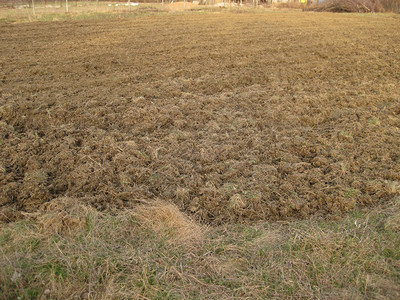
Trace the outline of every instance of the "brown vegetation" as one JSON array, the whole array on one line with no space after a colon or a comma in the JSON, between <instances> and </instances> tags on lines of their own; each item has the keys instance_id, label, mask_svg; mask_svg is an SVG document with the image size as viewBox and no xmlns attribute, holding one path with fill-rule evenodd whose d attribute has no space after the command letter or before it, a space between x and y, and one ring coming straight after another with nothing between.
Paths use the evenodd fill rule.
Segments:
<instances>
[{"instance_id":1,"label":"brown vegetation","mask_svg":"<svg viewBox=\"0 0 400 300\"><path fill-rule=\"evenodd\" d=\"M380 0L381 5L382 5L385 10L385 11L389 12L393 12L400 13L400 1L398 0Z\"/></svg>"},{"instance_id":2,"label":"brown vegetation","mask_svg":"<svg viewBox=\"0 0 400 300\"><path fill-rule=\"evenodd\" d=\"M390 12L400 12L400 0L328 0L320 3L305 7L304 10L325 12L362 13Z\"/></svg>"},{"instance_id":3,"label":"brown vegetation","mask_svg":"<svg viewBox=\"0 0 400 300\"><path fill-rule=\"evenodd\" d=\"M328 0L304 9L309 10L329 12L360 13L383 12L384 10L379 0Z\"/></svg>"},{"instance_id":4,"label":"brown vegetation","mask_svg":"<svg viewBox=\"0 0 400 300\"><path fill-rule=\"evenodd\" d=\"M140 205L136 209L120 211L116 214L105 213L70 199L63 198L52 201L38 216L31 214L24 220L11 223L0 227L0 299L63 299L67 298L90 299L120 298L125 299L288 299L400 299L400 227L400 199L395 199L387 205L379 205L375 208L356 211L339 220L332 221L311 219L302 221L245 225L235 224L206 228L201 225L195 225L172 204L161 203ZM64 220L80 219L79 226L63 226L63 230L58 232L44 225L43 220L53 220L53 225L60 224L60 210Z\"/></svg>"},{"instance_id":5,"label":"brown vegetation","mask_svg":"<svg viewBox=\"0 0 400 300\"><path fill-rule=\"evenodd\" d=\"M95 20L9 25L0 26L0 299L108 299L294 299L400 299L400 187L400 114L399 65L400 19L395 15L355 15L246 11L240 14L230 12L202 14L174 12L172 16L142 16L136 19Z\"/></svg>"},{"instance_id":6,"label":"brown vegetation","mask_svg":"<svg viewBox=\"0 0 400 300\"><path fill-rule=\"evenodd\" d=\"M42 204L57 198L72 198L81 203L89 203L99 210L135 207L139 203L162 200L176 205L202 222L215 224L265 219L303 218L312 215L343 213L357 206L369 205L391 199L399 192L400 170L400 92L398 88L400 55L399 18L270 12L264 13L232 14L228 13L143 17L135 19L6 25L0 26L0 132L1 136L0 171L0 201L2 221L11 221L24 216L22 212L35 213Z\"/></svg>"}]
</instances>

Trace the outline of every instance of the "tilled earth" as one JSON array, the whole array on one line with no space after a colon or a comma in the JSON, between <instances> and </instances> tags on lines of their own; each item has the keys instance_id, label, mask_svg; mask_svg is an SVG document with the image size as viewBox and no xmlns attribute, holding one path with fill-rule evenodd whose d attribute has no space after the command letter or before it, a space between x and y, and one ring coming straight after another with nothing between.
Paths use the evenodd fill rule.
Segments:
<instances>
[{"instance_id":1,"label":"tilled earth","mask_svg":"<svg viewBox=\"0 0 400 300\"><path fill-rule=\"evenodd\" d=\"M314 215L339 214L358 206L371 205L397 196L400 190L400 17L390 15L361 15L289 12L238 13L234 11L208 14L194 13L107 20L0 25L0 218L3 223L20 217L26 212L35 212L44 203L59 197L68 197L91 204L99 209L115 210L161 199L173 203L202 222L215 224L267 219L305 218Z\"/></svg>"}]
</instances>

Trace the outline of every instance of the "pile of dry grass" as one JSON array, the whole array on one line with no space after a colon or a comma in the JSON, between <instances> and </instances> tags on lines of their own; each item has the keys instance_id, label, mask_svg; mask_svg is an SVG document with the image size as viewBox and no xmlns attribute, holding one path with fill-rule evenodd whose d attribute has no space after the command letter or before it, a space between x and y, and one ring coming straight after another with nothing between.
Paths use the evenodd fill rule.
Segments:
<instances>
[{"instance_id":1,"label":"pile of dry grass","mask_svg":"<svg viewBox=\"0 0 400 300\"><path fill-rule=\"evenodd\" d=\"M204 235L204 227L201 227L192 221L179 210L177 206L159 201L151 205L145 205L137 207L132 214L139 222L143 226L147 228L156 234L169 236L173 237L173 241L187 244L188 245L201 240Z\"/></svg>"},{"instance_id":2,"label":"pile of dry grass","mask_svg":"<svg viewBox=\"0 0 400 300\"><path fill-rule=\"evenodd\" d=\"M330 12L349 13L369 13L380 12L384 11L384 10L379 0L328 0L312 6L304 8L307 10L326 12Z\"/></svg>"}]
</instances>

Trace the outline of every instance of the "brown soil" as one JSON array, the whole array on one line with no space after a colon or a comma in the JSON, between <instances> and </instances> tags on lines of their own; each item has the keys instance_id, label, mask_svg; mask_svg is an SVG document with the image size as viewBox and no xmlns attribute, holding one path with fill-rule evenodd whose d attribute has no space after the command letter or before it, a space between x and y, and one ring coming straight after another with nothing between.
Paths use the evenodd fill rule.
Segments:
<instances>
[{"instance_id":1,"label":"brown soil","mask_svg":"<svg viewBox=\"0 0 400 300\"><path fill-rule=\"evenodd\" d=\"M314 215L342 213L352 208L385 201L399 192L400 170L400 18L381 15L370 16L279 12L239 14L225 12L217 14L192 14L144 17L134 19L5 25L0 26L0 216L3 221L11 221L23 212L35 212L44 203L59 197L70 197L102 209L133 207L138 203L162 200L172 202L201 221L215 223L267 219L302 218Z\"/></svg>"}]
</instances>

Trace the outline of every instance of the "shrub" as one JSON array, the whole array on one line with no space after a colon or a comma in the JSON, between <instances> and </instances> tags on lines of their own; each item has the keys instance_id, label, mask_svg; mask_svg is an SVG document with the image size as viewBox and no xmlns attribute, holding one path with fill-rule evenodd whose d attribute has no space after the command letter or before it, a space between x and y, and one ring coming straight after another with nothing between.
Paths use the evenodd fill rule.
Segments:
<instances>
[{"instance_id":1,"label":"shrub","mask_svg":"<svg viewBox=\"0 0 400 300\"><path fill-rule=\"evenodd\" d=\"M329 12L340 12L357 13L380 12L384 10L379 0L330 0L314 5L305 9L309 10ZM388 1L397 1L395 0L385 0Z\"/></svg>"},{"instance_id":2,"label":"shrub","mask_svg":"<svg viewBox=\"0 0 400 300\"><path fill-rule=\"evenodd\" d=\"M400 0L380 0L380 2L385 11L392 12L400 13Z\"/></svg>"}]
</instances>

